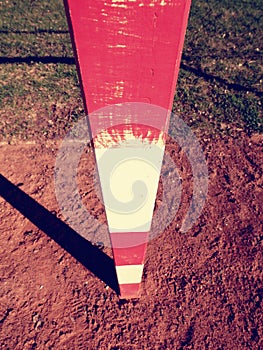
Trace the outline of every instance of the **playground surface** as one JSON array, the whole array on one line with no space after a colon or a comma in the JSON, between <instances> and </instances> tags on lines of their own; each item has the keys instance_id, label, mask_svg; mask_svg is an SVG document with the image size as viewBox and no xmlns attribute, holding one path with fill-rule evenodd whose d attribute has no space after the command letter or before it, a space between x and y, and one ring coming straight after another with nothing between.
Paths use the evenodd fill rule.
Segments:
<instances>
[{"instance_id":1,"label":"playground surface","mask_svg":"<svg viewBox=\"0 0 263 350\"><path fill-rule=\"evenodd\" d=\"M262 147L263 137L259 134L249 136L240 133L239 137L228 137L200 138L209 169L209 187L207 199L202 214L190 231L183 234L178 232L178 225L184 214L184 206L188 204L187 190L175 219L161 235L149 242L143 278L141 299L137 301L119 302L112 280L107 282L112 266L110 258L101 263L106 255L111 257L110 248L94 247L98 252L97 256L87 245L87 252L80 248L74 257L68 251L71 247L61 247L55 240L67 231L60 220L64 220L59 211L55 196L53 173L59 142L2 144L0 153L1 193L7 200L0 199L0 254L1 258L0 273L1 278L0 301L0 339L1 349L118 349L261 349L263 345L262 291ZM94 185L85 172L87 166L91 169L94 165L92 152L84 152L79 170L79 184L84 203L86 192L90 209L99 221L103 222L105 218L101 205L93 191ZM177 159L183 159L175 144L168 144L167 148L172 155L174 149ZM187 166L182 166L182 176L186 176ZM25 212L23 216L14 206ZM28 218L34 221L37 225L32 224Z\"/></svg>"},{"instance_id":2,"label":"playground surface","mask_svg":"<svg viewBox=\"0 0 263 350\"><path fill-rule=\"evenodd\" d=\"M262 5L260 0L212 1L199 0L192 3L173 110L194 132L203 150L207 163L209 175L208 195L201 215L188 232L180 233L179 228L188 208L193 186L191 169L180 147L169 139L166 146L179 171L183 187L179 210L168 227L148 243L140 300L119 301L111 250L95 240L85 241L67 225L67 218L63 217L55 196L54 167L59 147L68 130L84 114L78 79L62 0L27 0L13 1L2 0L0 4L0 215L0 350L94 350L185 350L189 349L230 350L263 350L263 281L262 210L262 148L263 144L262 125ZM91 148L84 151L79 167L78 182L83 203L96 220L88 233L96 232L97 225L105 223L104 209L94 190L94 160ZM162 200L160 186L156 203L157 209ZM175 131L171 119L171 132Z\"/></svg>"}]
</instances>

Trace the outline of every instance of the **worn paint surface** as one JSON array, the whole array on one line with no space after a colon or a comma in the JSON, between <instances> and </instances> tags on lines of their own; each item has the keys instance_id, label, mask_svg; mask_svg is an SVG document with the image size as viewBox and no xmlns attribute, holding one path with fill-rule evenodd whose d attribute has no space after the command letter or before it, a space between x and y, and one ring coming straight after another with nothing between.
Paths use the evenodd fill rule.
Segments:
<instances>
[{"instance_id":1,"label":"worn paint surface","mask_svg":"<svg viewBox=\"0 0 263 350\"><path fill-rule=\"evenodd\" d=\"M119 125L108 128L102 131L94 137L93 141L95 148L114 148L118 147L125 141L128 148L130 140L130 147L134 147L135 145L133 141L140 140L142 146L150 143L157 144L161 147L164 147L165 141L165 136L164 132L158 129L151 127L147 125L137 124L119 124Z\"/></svg>"},{"instance_id":2,"label":"worn paint surface","mask_svg":"<svg viewBox=\"0 0 263 350\"><path fill-rule=\"evenodd\" d=\"M189 0L182 1L178 0L137 0L98 0L94 1L84 0L65 0L69 18L73 28L72 33L75 45L78 64L83 90L86 107L90 113L106 105L127 102L143 102L157 105L167 109L171 109L178 73L184 37L190 4Z\"/></svg>"}]
</instances>

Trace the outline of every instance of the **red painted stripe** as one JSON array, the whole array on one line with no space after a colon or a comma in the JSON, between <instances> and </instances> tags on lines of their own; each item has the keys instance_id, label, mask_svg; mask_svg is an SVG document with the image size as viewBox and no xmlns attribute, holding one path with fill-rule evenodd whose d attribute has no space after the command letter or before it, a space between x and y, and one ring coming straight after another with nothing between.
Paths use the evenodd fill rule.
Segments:
<instances>
[{"instance_id":1,"label":"red painted stripe","mask_svg":"<svg viewBox=\"0 0 263 350\"><path fill-rule=\"evenodd\" d=\"M127 265L136 265L143 264L145 256L147 245L148 237L149 233L147 232L140 233L136 232L126 232L122 233L118 232L119 233L110 233L110 235L112 246L115 263L116 266Z\"/></svg>"},{"instance_id":2,"label":"red painted stripe","mask_svg":"<svg viewBox=\"0 0 263 350\"><path fill-rule=\"evenodd\" d=\"M112 232L110 234L112 245L114 249L119 248L133 247L142 245L148 242L149 232Z\"/></svg>"},{"instance_id":3,"label":"red painted stripe","mask_svg":"<svg viewBox=\"0 0 263 350\"><path fill-rule=\"evenodd\" d=\"M81 82L86 108L90 113L107 105L128 102L143 102L161 106L167 109L171 109L179 68L183 44L190 4L190 0L181 1L175 0L160 0L154 1L150 0L113 2L112 0L64 0L68 14Z\"/></svg>"},{"instance_id":4,"label":"red painted stripe","mask_svg":"<svg viewBox=\"0 0 263 350\"><path fill-rule=\"evenodd\" d=\"M128 299L139 298L141 293L140 289L141 283L135 283L133 284L121 284L119 285L120 289L120 298L123 299Z\"/></svg>"},{"instance_id":5,"label":"red painted stripe","mask_svg":"<svg viewBox=\"0 0 263 350\"><path fill-rule=\"evenodd\" d=\"M113 252L115 263L116 266L129 265L136 265L143 264L147 245L145 244L143 245L131 248L113 248Z\"/></svg>"}]
</instances>

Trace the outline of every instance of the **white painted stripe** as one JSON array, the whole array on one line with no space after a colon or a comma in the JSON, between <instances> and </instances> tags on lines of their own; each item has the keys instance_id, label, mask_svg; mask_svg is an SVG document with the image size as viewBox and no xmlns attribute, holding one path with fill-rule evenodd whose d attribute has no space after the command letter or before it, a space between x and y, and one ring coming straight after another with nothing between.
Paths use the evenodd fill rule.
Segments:
<instances>
[{"instance_id":1,"label":"white painted stripe","mask_svg":"<svg viewBox=\"0 0 263 350\"><path fill-rule=\"evenodd\" d=\"M153 212L163 158L164 148L154 144L142 145L141 141L137 139L132 147L128 147L125 143L117 148L101 149L95 149L95 151L100 178L101 188L105 206L108 224L110 232L146 232L150 230L152 220Z\"/></svg>"},{"instance_id":2,"label":"white painted stripe","mask_svg":"<svg viewBox=\"0 0 263 350\"><path fill-rule=\"evenodd\" d=\"M124 284L141 283L142 276L144 264L140 264L142 265L130 265L116 266L116 270L119 284Z\"/></svg>"}]
</instances>

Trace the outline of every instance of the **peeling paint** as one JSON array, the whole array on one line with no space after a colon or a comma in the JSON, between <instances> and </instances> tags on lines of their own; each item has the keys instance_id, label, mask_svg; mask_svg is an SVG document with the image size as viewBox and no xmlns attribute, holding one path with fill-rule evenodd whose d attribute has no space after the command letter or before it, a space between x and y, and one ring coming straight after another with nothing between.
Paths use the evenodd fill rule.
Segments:
<instances>
[{"instance_id":1,"label":"peeling paint","mask_svg":"<svg viewBox=\"0 0 263 350\"><path fill-rule=\"evenodd\" d=\"M157 144L161 147L164 147L165 143L165 136L164 132L155 128L147 126L140 124L121 124L116 126L115 126L102 131L93 139L93 141L95 148L102 148L119 147L125 141L140 140L142 144L148 145L154 143L152 144ZM134 144L131 145L134 147Z\"/></svg>"},{"instance_id":2,"label":"peeling paint","mask_svg":"<svg viewBox=\"0 0 263 350\"><path fill-rule=\"evenodd\" d=\"M110 0L112 1L104 2L104 6L109 6L115 8L126 8L137 5L137 6L142 7L151 7L173 5L172 1L166 0L143 0L145 1L137 0Z\"/></svg>"},{"instance_id":3,"label":"peeling paint","mask_svg":"<svg viewBox=\"0 0 263 350\"><path fill-rule=\"evenodd\" d=\"M128 8L128 6L124 4L112 4L111 7L125 8Z\"/></svg>"},{"instance_id":4,"label":"peeling paint","mask_svg":"<svg viewBox=\"0 0 263 350\"><path fill-rule=\"evenodd\" d=\"M124 88L125 82L123 81L120 81L116 82L116 83L114 95L115 98L122 98L124 94Z\"/></svg>"},{"instance_id":5,"label":"peeling paint","mask_svg":"<svg viewBox=\"0 0 263 350\"><path fill-rule=\"evenodd\" d=\"M122 44L118 44L114 45L108 45L108 48L126 48L126 45Z\"/></svg>"},{"instance_id":6,"label":"peeling paint","mask_svg":"<svg viewBox=\"0 0 263 350\"><path fill-rule=\"evenodd\" d=\"M137 35L133 33L124 32L123 30L119 30L117 33L124 36L136 38L141 39L141 36L139 35Z\"/></svg>"}]
</instances>

